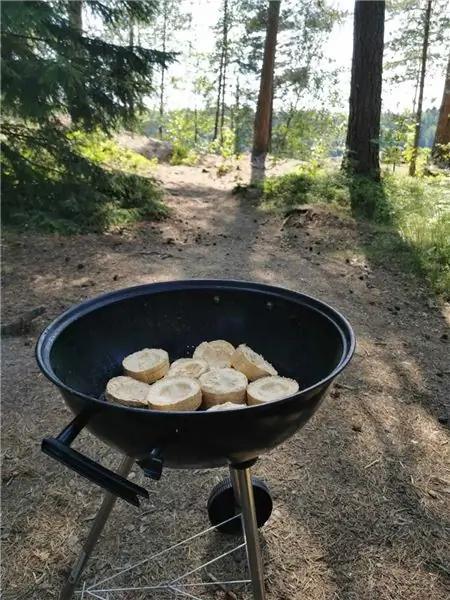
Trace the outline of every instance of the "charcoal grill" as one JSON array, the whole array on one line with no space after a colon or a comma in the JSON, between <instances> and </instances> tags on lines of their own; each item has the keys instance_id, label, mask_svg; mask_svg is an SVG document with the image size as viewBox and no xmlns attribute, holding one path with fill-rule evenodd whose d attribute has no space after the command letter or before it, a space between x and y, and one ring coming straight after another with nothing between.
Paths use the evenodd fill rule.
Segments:
<instances>
[{"instance_id":1,"label":"charcoal grill","mask_svg":"<svg viewBox=\"0 0 450 600\"><path fill-rule=\"evenodd\" d=\"M245 536L249 571L255 600L265 599L263 573L258 530L269 518L272 508L270 492L263 482L252 478L251 469L259 457L281 444L297 432L317 410L333 381L351 361L355 344L352 328L342 315L324 302L295 291L260 283L226 280L181 280L126 288L90 299L64 312L42 332L36 347L37 363L47 378L56 385L75 418L58 436L42 440L42 451L104 489L107 493L83 549L60 595L61 600L70 598L117 498L138 506L141 498L148 498L147 490L126 479L135 462L149 478L159 480L164 468L195 469L229 466L231 476L212 491L207 506L210 522L224 533L235 533L242 528ZM192 355L193 349L204 340L225 339L236 345L247 343L273 364L280 374L300 381L300 390L295 396L274 403L221 412L163 412L127 407L105 401L102 395L107 381L122 372L121 362L126 355L145 347L159 347L168 350L171 360ZM84 428L125 456L116 474L72 448L71 444ZM242 519L232 519L238 512Z\"/></svg>"}]
</instances>

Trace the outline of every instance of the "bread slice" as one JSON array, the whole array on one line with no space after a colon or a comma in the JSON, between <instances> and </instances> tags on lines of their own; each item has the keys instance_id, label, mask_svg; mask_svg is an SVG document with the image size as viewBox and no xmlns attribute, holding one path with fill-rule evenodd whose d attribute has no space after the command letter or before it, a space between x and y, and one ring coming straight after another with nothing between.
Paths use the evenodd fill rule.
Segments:
<instances>
[{"instance_id":1,"label":"bread slice","mask_svg":"<svg viewBox=\"0 0 450 600\"><path fill-rule=\"evenodd\" d=\"M255 380L249 384L247 390L247 403L250 405L262 404L279 400L292 396L298 392L299 388L298 382L292 379L276 376L268 376Z\"/></svg>"},{"instance_id":2,"label":"bread slice","mask_svg":"<svg viewBox=\"0 0 450 600\"><path fill-rule=\"evenodd\" d=\"M253 381L266 376L276 376L278 373L274 367L260 355L246 345L242 343L234 352L231 360L231 364L233 368L245 374L249 381Z\"/></svg>"},{"instance_id":3,"label":"bread slice","mask_svg":"<svg viewBox=\"0 0 450 600\"><path fill-rule=\"evenodd\" d=\"M125 375L149 384L153 383L165 376L169 369L169 357L167 351L160 349L149 349L147 348L126 356L122 363Z\"/></svg>"},{"instance_id":4,"label":"bread slice","mask_svg":"<svg viewBox=\"0 0 450 600\"><path fill-rule=\"evenodd\" d=\"M187 377L167 377L151 385L146 398L150 408L155 410L172 411L195 411L200 407L202 400L202 395L199 382L196 379Z\"/></svg>"},{"instance_id":5,"label":"bread slice","mask_svg":"<svg viewBox=\"0 0 450 600\"><path fill-rule=\"evenodd\" d=\"M226 368L231 366L231 358L235 349L233 345L224 340L215 340L208 342L202 342L194 351L193 358L203 360L207 362L210 368Z\"/></svg>"},{"instance_id":6,"label":"bread slice","mask_svg":"<svg viewBox=\"0 0 450 600\"><path fill-rule=\"evenodd\" d=\"M206 412L232 410L237 409L246 408L246 404L239 404L230 402L226 402L224 403L215 405L207 409Z\"/></svg>"},{"instance_id":7,"label":"bread slice","mask_svg":"<svg viewBox=\"0 0 450 600\"><path fill-rule=\"evenodd\" d=\"M171 364L168 372L165 377L180 376L192 377L198 379L202 374L206 373L209 369L208 363L205 360L189 358L182 358L175 361Z\"/></svg>"},{"instance_id":8,"label":"bread slice","mask_svg":"<svg viewBox=\"0 0 450 600\"><path fill-rule=\"evenodd\" d=\"M110 401L119 403L124 405L137 407L148 408L147 395L150 389L149 385L127 376L117 376L108 381L105 392L105 398Z\"/></svg>"},{"instance_id":9,"label":"bread slice","mask_svg":"<svg viewBox=\"0 0 450 600\"><path fill-rule=\"evenodd\" d=\"M230 402L238 404L245 404L246 396L246 390L248 383L246 376L242 373L230 368L224 368L220 369L214 369L209 371L200 377L200 384L203 396L203 406L209 408L215 405Z\"/></svg>"}]
</instances>

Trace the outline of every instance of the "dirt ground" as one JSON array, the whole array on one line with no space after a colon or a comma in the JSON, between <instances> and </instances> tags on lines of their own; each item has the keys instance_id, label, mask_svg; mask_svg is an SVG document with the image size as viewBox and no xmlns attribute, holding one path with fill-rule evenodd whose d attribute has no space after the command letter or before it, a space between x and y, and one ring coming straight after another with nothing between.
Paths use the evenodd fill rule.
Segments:
<instances>
[{"instance_id":1,"label":"dirt ground","mask_svg":"<svg viewBox=\"0 0 450 600\"><path fill-rule=\"evenodd\" d=\"M369 233L347 217L320 210L288 218L267 216L249 202L230 194L234 175L218 178L214 169L160 166L158 171L174 213L172 219L107 234L66 237L34 235L3 236L3 324L35 306L45 305L47 311L30 334L2 339L2 598L6 600L58 598L58 591L83 542L102 497L101 491L41 453L39 444L44 436L57 434L71 418L57 392L38 370L34 358L34 345L41 328L66 308L99 293L137 284L186 277L218 277L256 280L289 287L321 298L343 312L354 326L358 344L355 358L316 415L295 437L259 461L254 472L268 483L274 498L274 512L262 532L268 600L445 600L450 595L450 450L448 425L450 396L449 306L435 306L423 282L367 260L359 248ZM84 577L88 584L110 576L164 548L208 527L206 503L211 487L225 475L226 471L166 471L159 483L146 480L136 468L132 480L150 489L150 501L135 509L119 500ZM130 587L161 578L175 578L240 542L212 533L112 582ZM75 445L115 469L121 458L88 434L82 435ZM208 568L218 578L236 577L243 569L242 553L236 552ZM97 594L97 598L166 598L165 594L129 590L123 593ZM210 585L205 591L190 587L191 597L229 599L234 597ZM248 593L237 587L236 598L249 598Z\"/></svg>"}]
</instances>

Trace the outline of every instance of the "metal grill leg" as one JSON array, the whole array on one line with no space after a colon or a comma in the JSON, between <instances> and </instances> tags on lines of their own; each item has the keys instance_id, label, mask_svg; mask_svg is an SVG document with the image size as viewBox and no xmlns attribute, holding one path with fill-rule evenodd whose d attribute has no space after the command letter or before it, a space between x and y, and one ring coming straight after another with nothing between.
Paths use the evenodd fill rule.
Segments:
<instances>
[{"instance_id":1,"label":"metal grill leg","mask_svg":"<svg viewBox=\"0 0 450 600\"><path fill-rule=\"evenodd\" d=\"M70 600L82 573L98 540L103 530L107 520L116 502L117 498L114 494L107 492L98 513L90 530L88 536L80 553L71 570L71 572L59 595L59 600ZM135 461L135 458L124 457L117 472L120 476L127 477Z\"/></svg>"},{"instance_id":2,"label":"metal grill leg","mask_svg":"<svg viewBox=\"0 0 450 600\"><path fill-rule=\"evenodd\" d=\"M257 523L252 481L250 468L243 469L239 469L231 467L230 472L236 499L242 510L242 519L244 532L246 543L247 555L254 600L265 600L264 574L258 528Z\"/></svg>"}]
</instances>

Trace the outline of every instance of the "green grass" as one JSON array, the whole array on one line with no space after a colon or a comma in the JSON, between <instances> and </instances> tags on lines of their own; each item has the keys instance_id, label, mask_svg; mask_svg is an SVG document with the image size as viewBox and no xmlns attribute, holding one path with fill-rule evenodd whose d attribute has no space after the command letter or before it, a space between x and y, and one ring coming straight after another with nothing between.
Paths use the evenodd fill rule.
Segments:
<instances>
[{"instance_id":1,"label":"green grass","mask_svg":"<svg viewBox=\"0 0 450 600\"><path fill-rule=\"evenodd\" d=\"M446 299L450 299L450 177L442 175L431 178L412 178L402 174L385 174L379 183L359 177L350 179L340 170L321 170L314 167L303 167L297 171L280 177L267 179L263 186L262 210L283 212L303 204L318 203L335 205L352 214L361 222L370 225L375 233L367 243L362 242L362 250L371 257L393 268L425 275L432 289Z\"/></svg>"}]
</instances>

